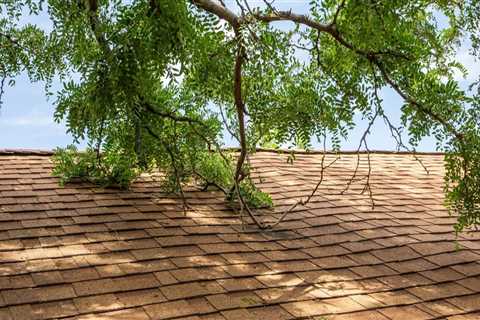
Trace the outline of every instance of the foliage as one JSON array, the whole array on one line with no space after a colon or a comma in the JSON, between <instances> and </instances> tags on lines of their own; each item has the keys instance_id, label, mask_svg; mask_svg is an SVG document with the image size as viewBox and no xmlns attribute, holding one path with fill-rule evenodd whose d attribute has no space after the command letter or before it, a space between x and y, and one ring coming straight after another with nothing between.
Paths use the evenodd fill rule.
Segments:
<instances>
[{"instance_id":1,"label":"foliage","mask_svg":"<svg viewBox=\"0 0 480 320\"><path fill-rule=\"evenodd\" d=\"M37 25L25 23L20 23L23 15L27 12L31 15L36 15L40 13L42 9L42 1L22 0L23 1L3 0L0 3L0 108L3 102L2 99L6 86L14 86L16 76L23 72L27 74L31 81L45 81L45 87L49 95L50 93L48 90L55 72L63 67L63 62L59 53L54 46L49 36Z\"/></svg>"},{"instance_id":2,"label":"foliage","mask_svg":"<svg viewBox=\"0 0 480 320\"><path fill-rule=\"evenodd\" d=\"M65 182L74 177L81 177L102 184L128 185L140 172L158 168L167 175L163 184L165 190L182 194L182 187L194 177L206 186L215 185L231 197L235 196L256 208L271 204L270 197L257 189L250 177L247 155L258 147L286 145L309 149L314 141L328 140L335 150L341 149L341 142L357 124L355 119L361 117L370 123L358 146L368 150L367 137L374 122L381 119L386 122L399 148L414 149L425 136L434 136L438 142L438 149L445 152L445 188L447 205L459 215L457 230L480 224L480 184L480 95L478 83L472 83L473 95L463 91L455 79L455 73L467 71L455 58L462 36L471 38L473 56L480 56L479 1L411 0L384 1L344 0L313 0L308 3L308 16L278 9L275 2L242 0L226 2L216 0L146 1L98 0L0 0L0 70L1 90L20 73L26 71L32 80L45 80L48 86L57 75L64 87L57 93L55 120L65 122L75 141L88 140L90 147L86 152L77 153L73 147L58 150L55 173ZM379 98L379 91L388 86L404 100L399 127L386 117L388 105ZM224 130L228 130L240 143L240 153L231 154L221 151ZM35 25L21 24L24 17L47 14L53 24L50 31ZM408 144L402 141L404 128L409 138Z\"/></svg>"},{"instance_id":3,"label":"foliage","mask_svg":"<svg viewBox=\"0 0 480 320\"><path fill-rule=\"evenodd\" d=\"M219 187L226 190L233 184L233 169L231 164L233 160L232 157L224 158L218 153L206 153L202 155L197 164L196 172L204 182L206 187L210 184L215 184Z\"/></svg>"},{"instance_id":4,"label":"foliage","mask_svg":"<svg viewBox=\"0 0 480 320\"><path fill-rule=\"evenodd\" d=\"M83 152L79 152L74 145L70 145L65 148L57 148L53 160L55 166L52 174L59 176L61 185L78 178L89 181L102 186L112 186L117 185L125 189L138 175L138 171L134 169L135 167L135 157L119 150L107 150L100 156L94 149L90 148Z\"/></svg>"},{"instance_id":5,"label":"foliage","mask_svg":"<svg viewBox=\"0 0 480 320\"><path fill-rule=\"evenodd\" d=\"M239 186L240 193L244 198L248 204L255 208L273 207L273 202L270 195L267 193L260 191L250 179L246 179L241 182Z\"/></svg>"}]
</instances>

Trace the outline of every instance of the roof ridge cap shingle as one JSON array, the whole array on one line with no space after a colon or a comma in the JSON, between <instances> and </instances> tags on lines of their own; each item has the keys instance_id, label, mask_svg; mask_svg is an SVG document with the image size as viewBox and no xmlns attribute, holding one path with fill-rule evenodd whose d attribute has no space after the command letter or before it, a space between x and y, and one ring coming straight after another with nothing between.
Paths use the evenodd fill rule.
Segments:
<instances>
[{"instance_id":1,"label":"roof ridge cap shingle","mask_svg":"<svg viewBox=\"0 0 480 320\"><path fill-rule=\"evenodd\" d=\"M40 156L50 156L54 154L54 150L36 149L18 149L15 148L11 149L0 149L0 156L10 155L29 156L35 155ZM257 148L256 152L268 152L282 154L286 153L305 154L322 154L325 152L321 150L312 150L290 149L279 149L261 148ZM380 154L403 155L411 155L415 153L408 151L377 150L370 150L369 152L372 154ZM364 154L368 153L367 151L345 150L340 150L339 152L331 151L326 151L325 154L337 154L337 153L346 155L359 153ZM443 155L446 153L440 152L420 152L418 151L414 154L421 155ZM223 150L235 151L239 151L239 148L235 147L228 147Z\"/></svg>"},{"instance_id":2,"label":"roof ridge cap shingle","mask_svg":"<svg viewBox=\"0 0 480 320\"><path fill-rule=\"evenodd\" d=\"M374 154L382 154L405 155L411 155L415 154L420 155L445 155L445 152L426 151L422 152L423 151L410 152L412 151L405 151L383 150L372 150L368 151L362 150L359 151L355 150L341 150L337 152L332 150L328 150L325 152L322 150L315 150L293 149L281 149L261 148L257 148L255 152L264 152L281 153L279 154L286 153L307 154L324 154L322 153L331 154L358 154L356 153L365 154L369 153ZM241 150L237 147L228 147L223 150L229 150L237 151Z\"/></svg>"},{"instance_id":3,"label":"roof ridge cap shingle","mask_svg":"<svg viewBox=\"0 0 480 320\"><path fill-rule=\"evenodd\" d=\"M28 156L37 155L46 156L50 156L54 154L53 150L32 149L0 149L0 155L15 155Z\"/></svg>"}]
</instances>

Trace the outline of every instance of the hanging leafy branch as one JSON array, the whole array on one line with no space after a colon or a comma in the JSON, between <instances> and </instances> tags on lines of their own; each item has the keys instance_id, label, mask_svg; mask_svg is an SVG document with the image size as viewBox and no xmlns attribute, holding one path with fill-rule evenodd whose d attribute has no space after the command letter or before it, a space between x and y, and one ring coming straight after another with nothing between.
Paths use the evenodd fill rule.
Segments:
<instances>
[{"instance_id":1,"label":"hanging leafy branch","mask_svg":"<svg viewBox=\"0 0 480 320\"><path fill-rule=\"evenodd\" d=\"M55 172L65 182L78 176L96 183L126 186L141 172L159 169L165 174L164 188L181 196L186 209L184 186L195 181L205 188L215 186L260 228L275 227L300 205L307 205L318 191L328 168L334 164L322 161L321 175L310 196L298 200L273 223L267 224L256 214L255 207L272 206L271 198L256 187L252 177L254 170L249 163L249 155L259 147L277 147L288 144L308 150L315 139L340 151L342 141L356 125L356 115L366 119L368 125L360 139L357 153L369 147L368 139L377 120L383 120L398 148L414 151L423 137L435 136L439 149L445 152L445 190L447 206L459 216L457 231L479 224L480 164L480 138L479 94L468 95L454 79L455 71L464 69L454 58L461 37L467 35L472 39L472 55L479 56L479 1L465 1L460 5L454 2L417 0L384 1L362 0L313 0L306 4L308 14L279 9L280 2L263 0L263 6L244 0L135 1L81 0L16 1L0 0L0 102L7 82L25 70L32 80L45 80L49 83L58 74L64 87L57 94L55 119L66 123L76 142L86 140L90 145L84 154L71 147L59 150L55 158L57 165ZM389 88L404 100L399 127L387 115L388 105L379 98L379 91ZM354 172L345 186L345 193L354 183L363 182L363 190L373 202L370 155L367 151L367 171L360 173L360 155ZM49 31L20 23L21 17L28 15L48 14L53 26ZM239 152L230 152L222 148L224 129L239 142ZM437 17L443 15L447 21L447 27L438 28Z\"/></svg>"}]
</instances>

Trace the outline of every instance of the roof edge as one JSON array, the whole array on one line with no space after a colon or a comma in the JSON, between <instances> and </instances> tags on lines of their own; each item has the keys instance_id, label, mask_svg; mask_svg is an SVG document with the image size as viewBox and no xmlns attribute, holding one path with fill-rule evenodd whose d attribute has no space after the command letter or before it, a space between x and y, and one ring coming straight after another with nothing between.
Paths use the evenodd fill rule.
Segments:
<instances>
[{"instance_id":1,"label":"roof edge","mask_svg":"<svg viewBox=\"0 0 480 320\"><path fill-rule=\"evenodd\" d=\"M382 154L405 155L414 155L412 154L421 155L445 155L445 152L420 152L402 151L380 150L373 150L367 151L363 150L359 151L353 150L342 150L338 152L332 151L330 150L325 152L321 150L310 150L288 149L279 149L261 148L257 148L255 152L268 152L282 154L288 154L292 153L299 154L347 154L345 155L358 153L363 154L371 153L369 154ZM0 149L0 156L12 155L17 156L51 156L55 153L53 150L35 149ZM223 150L230 151L238 151L241 150L237 147L228 147Z\"/></svg>"}]
</instances>

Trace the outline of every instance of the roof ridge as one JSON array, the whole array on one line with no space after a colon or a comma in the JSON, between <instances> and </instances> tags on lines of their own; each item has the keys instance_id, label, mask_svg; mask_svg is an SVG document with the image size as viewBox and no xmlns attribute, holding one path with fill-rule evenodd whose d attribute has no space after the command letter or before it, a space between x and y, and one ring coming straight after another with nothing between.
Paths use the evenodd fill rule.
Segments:
<instances>
[{"instance_id":1,"label":"roof ridge","mask_svg":"<svg viewBox=\"0 0 480 320\"><path fill-rule=\"evenodd\" d=\"M17 155L28 156L35 155L50 156L54 154L53 150L32 149L0 149L0 155Z\"/></svg>"},{"instance_id":2,"label":"roof ridge","mask_svg":"<svg viewBox=\"0 0 480 320\"><path fill-rule=\"evenodd\" d=\"M293 149L287 149L257 148L255 152L260 152L285 153L308 154L324 154L322 153L331 154L358 154L356 153L365 154L369 153L372 154L386 154L411 155L415 154L420 155L444 155L444 152L426 151L418 151L414 152L410 151L381 150L368 150L370 151L362 150L359 151L355 150L342 150L338 151L329 150L325 151L321 150L315 150ZM227 147L223 149L225 150L239 151L240 149L237 147Z\"/></svg>"},{"instance_id":3,"label":"roof ridge","mask_svg":"<svg viewBox=\"0 0 480 320\"><path fill-rule=\"evenodd\" d=\"M312 150L290 149L281 149L261 148L257 148L255 152L268 152L282 154L286 153L305 154L324 154L322 153L331 154L358 154L356 153L365 154L369 153L372 154L381 154L404 155L411 155L415 154L420 155L444 155L444 152L437 152L431 151L423 152L419 151L415 152L407 151L378 150L373 150L367 151L363 150L359 151L353 150L341 150L337 152L335 151L329 150L325 152L321 150ZM54 154L54 150L38 149L18 149L15 148L11 149L0 149L0 156L10 155L29 156L35 155L40 156L50 156ZM238 151L241 150L237 147L227 147L223 150L232 151Z\"/></svg>"}]
</instances>

